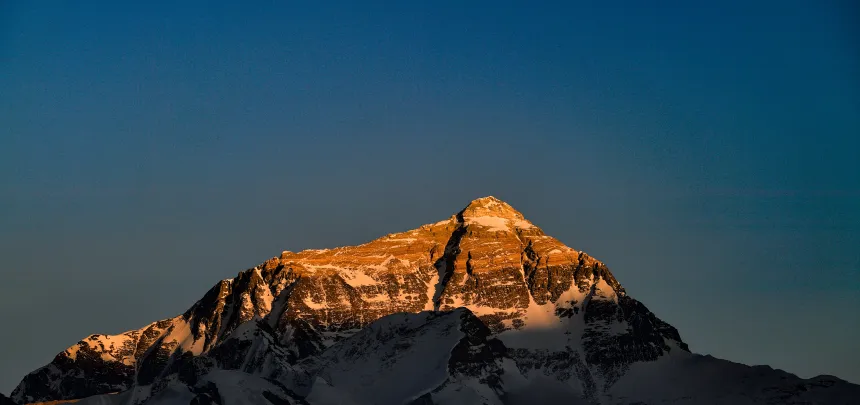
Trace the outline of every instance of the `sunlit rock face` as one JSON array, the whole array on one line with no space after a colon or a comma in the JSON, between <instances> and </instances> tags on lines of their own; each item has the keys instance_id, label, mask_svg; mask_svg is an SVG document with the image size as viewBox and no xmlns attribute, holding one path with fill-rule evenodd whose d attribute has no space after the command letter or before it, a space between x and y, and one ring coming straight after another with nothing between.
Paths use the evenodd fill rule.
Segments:
<instances>
[{"instance_id":1,"label":"sunlit rock face","mask_svg":"<svg viewBox=\"0 0 860 405\"><path fill-rule=\"evenodd\" d=\"M93 335L61 353L49 364L26 376L11 396L19 403L77 398L126 391L124 400L141 403L167 397L181 383L204 390L211 383L224 384L239 374L221 374L225 369L278 382L278 389L262 387L290 403L317 398L318 403L337 402L364 389L331 376L338 356L373 356L374 338L386 349L453 344L435 357L449 366L424 377L440 379L433 390L411 398L417 403L459 403L455 392L465 391L487 403L517 396L516 387L525 392L534 388L591 403L613 403L613 387L636 364L692 357L676 330L628 295L603 263L552 238L508 204L491 196L475 200L450 218L405 232L388 235L361 245L292 253L287 251L216 285L182 315L115 336ZM422 329L458 333L457 341L401 339L398 334L420 337ZM422 313L418 318L387 317L399 313ZM393 322L399 319L409 325L402 327ZM377 365L379 358L362 359Z\"/></svg>"}]
</instances>

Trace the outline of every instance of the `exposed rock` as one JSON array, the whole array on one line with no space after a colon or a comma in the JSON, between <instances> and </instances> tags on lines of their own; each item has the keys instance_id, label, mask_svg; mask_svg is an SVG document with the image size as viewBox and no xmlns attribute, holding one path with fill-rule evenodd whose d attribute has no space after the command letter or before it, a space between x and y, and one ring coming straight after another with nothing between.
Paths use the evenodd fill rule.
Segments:
<instances>
[{"instance_id":1,"label":"exposed rock","mask_svg":"<svg viewBox=\"0 0 860 405\"><path fill-rule=\"evenodd\" d=\"M0 394L0 405L17 405L17 403L13 401L1 393Z\"/></svg>"},{"instance_id":2,"label":"exposed rock","mask_svg":"<svg viewBox=\"0 0 860 405\"><path fill-rule=\"evenodd\" d=\"M418 344L430 347L420 336L430 329L440 333L438 341L448 342L444 332L456 337L445 350L430 357L444 360L444 374L424 391L391 396L412 403L498 402L538 388L547 398L557 394L584 403L618 403L618 385L631 386L626 377L646 364L691 361L692 355L676 330L628 295L603 263L552 238L503 201L486 196L445 220L355 246L296 252L287 251L214 286L182 315L114 336L93 335L57 355L51 363L26 376L11 395L16 402L25 403L90 397L133 404L181 399L187 403L228 405L224 391L239 380L256 388L249 394L268 404L299 403L308 393L335 403L350 400L345 395L373 394L333 377L346 359L368 362L381 361L398 370L409 370L401 360ZM759 386L753 396L807 398L788 386L777 385L765 395ZM124 391L114 398L100 395Z\"/></svg>"}]
</instances>

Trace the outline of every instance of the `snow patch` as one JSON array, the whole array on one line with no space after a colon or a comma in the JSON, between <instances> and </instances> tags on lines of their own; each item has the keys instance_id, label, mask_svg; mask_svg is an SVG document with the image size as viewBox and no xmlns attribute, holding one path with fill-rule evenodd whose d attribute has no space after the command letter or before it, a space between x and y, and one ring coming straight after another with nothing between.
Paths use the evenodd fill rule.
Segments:
<instances>
[{"instance_id":1,"label":"snow patch","mask_svg":"<svg viewBox=\"0 0 860 405\"><path fill-rule=\"evenodd\" d=\"M303 302L308 308L317 310L318 309L323 309L327 308L327 303L317 303L307 298L306 297L303 301Z\"/></svg>"},{"instance_id":2,"label":"snow patch","mask_svg":"<svg viewBox=\"0 0 860 405\"><path fill-rule=\"evenodd\" d=\"M577 346L583 327L576 324L583 321L581 317L561 318L555 314L556 309L564 305L568 305L573 299L580 303L586 295L579 292L575 285L572 286L560 296L556 303L548 302L542 305L536 303L531 295L529 295L529 304L523 317L524 325L519 329L512 329L501 332L498 337L508 348L520 348L559 351L567 350L568 346Z\"/></svg>"},{"instance_id":3,"label":"snow patch","mask_svg":"<svg viewBox=\"0 0 860 405\"><path fill-rule=\"evenodd\" d=\"M431 225L433 227L445 225L450 223L452 219L450 217L449 219L443 220L435 223Z\"/></svg>"},{"instance_id":4,"label":"snow patch","mask_svg":"<svg viewBox=\"0 0 860 405\"><path fill-rule=\"evenodd\" d=\"M310 403L318 405L358 405L356 402L352 401L350 394L349 394L331 386L328 382L318 376L314 382L312 392L308 395L307 399Z\"/></svg>"},{"instance_id":5,"label":"snow patch","mask_svg":"<svg viewBox=\"0 0 860 405\"><path fill-rule=\"evenodd\" d=\"M383 317L324 354L325 366L318 375L323 378L320 395L324 400L333 393L330 387L349 394L348 398L357 403L376 404L399 404L408 402L416 393L427 392L441 385L449 378L448 365L451 351L464 335L460 329L462 309L440 316L427 312L415 314L399 313ZM311 401L315 399L316 386L314 386L309 397Z\"/></svg>"},{"instance_id":6,"label":"snow patch","mask_svg":"<svg viewBox=\"0 0 860 405\"><path fill-rule=\"evenodd\" d=\"M489 228L490 231L509 231L508 220L504 218L497 217L491 216L479 216L475 217L467 217L465 220L466 225L477 225Z\"/></svg>"},{"instance_id":7,"label":"snow patch","mask_svg":"<svg viewBox=\"0 0 860 405\"><path fill-rule=\"evenodd\" d=\"M438 273L434 271L426 285L427 302L426 302L423 310L427 311L431 311L435 310L434 303L435 296L437 285L440 281L440 277Z\"/></svg>"},{"instance_id":8,"label":"snow patch","mask_svg":"<svg viewBox=\"0 0 860 405\"><path fill-rule=\"evenodd\" d=\"M322 270L333 270L343 278L350 286L355 287L378 284L378 282L371 277L365 272L361 270L336 266L334 265L304 265L305 268L313 272L316 272ZM393 256L387 255L388 259L381 265L366 265L360 267L364 269L385 270L387 268L383 265L388 263Z\"/></svg>"},{"instance_id":9,"label":"snow patch","mask_svg":"<svg viewBox=\"0 0 860 405\"><path fill-rule=\"evenodd\" d=\"M526 220L524 220L518 219L513 221L513 225L517 228L524 229L528 229L536 227L533 224Z\"/></svg>"},{"instance_id":10,"label":"snow patch","mask_svg":"<svg viewBox=\"0 0 860 405\"><path fill-rule=\"evenodd\" d=\"M344 279L350 286L355 287L378 284L379 283L364 272L352 270L346 270L341 273Z\"/></svg>"}]
</instances>

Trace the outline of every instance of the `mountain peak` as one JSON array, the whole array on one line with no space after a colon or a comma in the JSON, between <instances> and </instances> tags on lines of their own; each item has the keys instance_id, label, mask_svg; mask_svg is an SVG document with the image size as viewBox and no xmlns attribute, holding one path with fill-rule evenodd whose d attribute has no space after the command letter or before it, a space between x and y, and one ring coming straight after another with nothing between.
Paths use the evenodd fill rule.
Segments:
<instances>
[{"instance_id":1,"label":"mountain peak","mask_svg":"<svg viewBox=\"0 0 860 405\"><path fill-rule=\"evenodd\" d=\"M57 355L53 362L25 376L11 396L17 404L97 397L84 403L143 403L161 405L176 403L221 403L276 404L403 403L457 404L462 403L564 403L614 404L620 398L632 403L655 403L684 398L686 404L713 403L711 397L729 403L830 403L837 398L860 398L860 388L825 376L806 381L780 371L766 371L710 358L693 357L677 330L627 294L605 265L545 234L508 204L492 196L477 199L448 220L380 238L358 246L285 252L216 285L183 314L117 335L91 335Z\"/></svg>"},{"instance_id":2,"label":"mountain peak","mask_svg":"<svg viewBox=\"0 0 860 405\"><path fill-rule=\"evenodd\" d=\"M481 217L479 216L495 217L507 219L524 219L522 214L507 203L493 196L488 196L473 200L460 212L465 217Z\"/></svg>"},{"instance_id":3,"label":"mountain peak","mask_svg":"<svg viewBox=\"0 0 860 405\"><path fill-rule=\"evenodd\" d=\"M533 224L525 219L523 215L507 203L493 196L488 196L473 200L460 212L456 215L467 225L471 225L475 224L495 230L510 230L510 226L522 229L535 228Z\"/></svg>"}]
</instances>

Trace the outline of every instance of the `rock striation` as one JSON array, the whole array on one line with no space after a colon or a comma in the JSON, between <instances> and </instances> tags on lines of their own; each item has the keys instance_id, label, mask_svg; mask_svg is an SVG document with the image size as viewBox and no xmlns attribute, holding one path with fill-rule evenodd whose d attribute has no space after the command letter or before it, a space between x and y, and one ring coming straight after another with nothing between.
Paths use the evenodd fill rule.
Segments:
<instances>
[{"instance_id":1,"label":"rock striation","mask_svg":"<svg viewBox=\"0 0 860 405\"><path fill-rule=\"evenodd\" d=\"M296 252L287 251L212 287L200 300L180 315L117 335L92 335L58 354L51 363L27 375L11 395L18 404L92 397L105 402L104 394L121 392L122 403L159 403L169 401L221 404L234 394L229 387L240 383L255 388L246 394L265 403L511 403L532 390L588 403L637 403L642 388L624 378L643 371L643 364L674 370L672 363L703 371L706 366L688 366L701 357L691 353L677 331L628 294L603 263L545 234L510 205L493 197L479 198L448 219L355 246ZM762 387L738 391L740 397L796 394L808 398L818 391L857 393L857 387L833 378L815 385L793 376ZM413 375L414 384L402 383L381 387L372 382L377 375ZM659 400L696 397L668 390ZM722 359L704 362L722 370ZM798 390L796 384L810 384L808 389Z\"/></svg>"}]
</instances>

